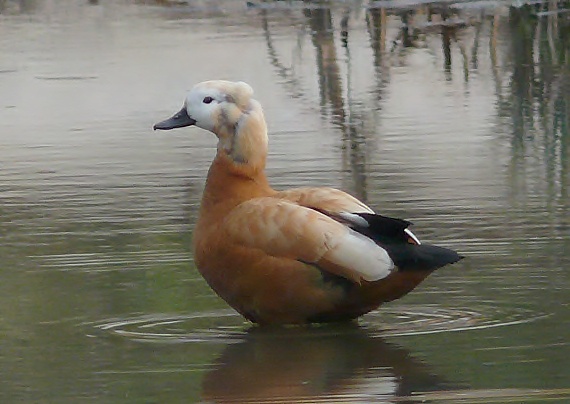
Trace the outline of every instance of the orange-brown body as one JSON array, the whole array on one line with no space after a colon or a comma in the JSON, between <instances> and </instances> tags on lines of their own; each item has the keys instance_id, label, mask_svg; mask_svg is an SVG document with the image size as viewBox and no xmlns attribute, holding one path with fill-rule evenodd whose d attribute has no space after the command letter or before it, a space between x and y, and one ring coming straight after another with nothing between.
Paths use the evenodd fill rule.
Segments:
<instances>
[{"instance_id":1,"label":"orange-brown body","mask_svg":"<svg viewBox=\"0 0 570 404\"><path fill-rule=\"evenodd\" d=\"M291 191L280 193L271 188L263 171L236 170L232 161L225 154L218 154L209 170L198 221L194 234L194 249L196 265L213 290L245 317L251 321L263 324L276 323L304 323L312 321L337 321L355 318L376 308L382 303L398 299L412 290L429 275L432 271L396 271L384 279L374 282L351 283L348 291L345 285L327 282L319 268L314 265L302 262L292 257L277 257L268 255L265 251L232 243L225 228L227 214L244 202L255 198L266 197L289 200L296 199ZM329 208L335 204L335 199L322 201L321 209ZM259 215L268 215L272 212L259 211ZM310 189L305 189L310 195ZM283 217L284 222L289 218Z\"/></svg>"}]
</instances>

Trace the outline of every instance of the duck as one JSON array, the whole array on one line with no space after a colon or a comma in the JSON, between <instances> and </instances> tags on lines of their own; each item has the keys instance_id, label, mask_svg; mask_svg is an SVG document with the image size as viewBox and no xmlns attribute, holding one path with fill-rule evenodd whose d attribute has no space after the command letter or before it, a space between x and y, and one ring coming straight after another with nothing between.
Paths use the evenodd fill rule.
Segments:
<instances>
[{"instance_id":1,"label":"duck","mask_svg":"<svg viewBox=\"0 0 570 404\"><path fill-rule=\"evenodd\" d=\"M403 297L415 288L435 270L464 258L451 249L423 243L409 228L409 221L375 213L369 206L346 192L330 187L307 187L279 190L272 189L265 172L269 141L267 125L261 104L253 97L253 87L242 81L211 80L196 84L186 95L182 109L171 117L154 125L154 130L166 130L194 126L213 133L218 138L216 154L208 171L193 237L194 261L198 270L212 290L246 319L259 325L324 323L350 321L378 308L383 304Z\"/></svg>"}]
</instances>

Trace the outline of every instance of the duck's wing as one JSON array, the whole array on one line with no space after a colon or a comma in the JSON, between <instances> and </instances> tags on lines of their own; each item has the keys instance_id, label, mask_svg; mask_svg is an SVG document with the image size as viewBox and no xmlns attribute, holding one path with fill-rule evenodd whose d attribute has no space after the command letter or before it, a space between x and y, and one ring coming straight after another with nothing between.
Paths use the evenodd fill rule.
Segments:
<instances>
[{"instance_id":1,"label":"duck's wing","mask_svg":"<svg viewBox=\"0 0 570 404\"><path fill-rule=\"evenodd\" d=\"M451 250L433 245L422 244L409 227L412 223L408 221L376 214L373 210L362 202L350 195L337 189L324 187L315 188L306 187L279 192L276 196L318 211L345 225L372 240L386 251L399 270L433 270L458 261L463 257Z\"/></svg>"},{"instance_id":2,"label":"duck's wing","mask_svg":"<svg viewBox=\"0 0 570 404\"><path fill-rule=\"evenodd\" d=\"M362 280L375 281L385 278L393 271L394 264L387 251L368 237L358 232L316 208L305 207L291 201L272 197L251 199L233 209L224 220L223 229L229 241L245 247L262 250L265 254L286 259L292 259L317 266L322 270L344 277L358 283Z\"/></svg>"},{"instance_id":3,"label":"duck's wing","mask_svg":"<svg viewBox=\"0 0 570 404\"><path fill-rule=\"evenodd\" d=\"M306 207L319 211L365 235L376 241L380 238L389 240L394 238L418 245L421 244L419 240L408 228L412 223L404 220L391 218L377 214L368 206L356 198L340 190L326 187L303 187L277 193L276 197L285 199Z\"/></svg>"}]
</instances>

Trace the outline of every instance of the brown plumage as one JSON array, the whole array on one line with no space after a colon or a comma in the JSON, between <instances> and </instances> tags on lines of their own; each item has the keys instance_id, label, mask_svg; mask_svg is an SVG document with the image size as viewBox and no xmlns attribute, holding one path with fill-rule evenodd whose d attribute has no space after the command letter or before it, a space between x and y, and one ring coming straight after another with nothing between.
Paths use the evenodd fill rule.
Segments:
<instances>
[{"instance_id":1,"label":"brown plumage","mask_svg":"<svg viewBox=\"0 0 570 404\"><path fill-rule=\"evenodd\" d=\"M219 139L217 153L209 171L194 236L195 261L199 271L216 293L250 321L263 324L338 321L355 318L410 292L434 270L444 265L458 261L461 257L451 250L423 244L407 229L409 222L376 215L367 205L342 191L330 188L301 188L278 192L271 188L264 172L267 153L267 130L261 106L253 99L251 87L243 82L210 81L197 84L189 93L181 110L171 118L155 125L155 129L167 130L172 128L195 125L215 133Z\"/></svg>"}]
</instances>

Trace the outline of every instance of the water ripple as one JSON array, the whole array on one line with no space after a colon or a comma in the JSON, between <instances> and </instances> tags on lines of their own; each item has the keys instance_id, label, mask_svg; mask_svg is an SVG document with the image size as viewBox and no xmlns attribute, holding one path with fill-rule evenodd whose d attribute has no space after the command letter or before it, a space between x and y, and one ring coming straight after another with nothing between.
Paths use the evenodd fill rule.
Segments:
<instances>
[{"instance_id":1,"label":"water ripple","mask_svg":"<svg viewBox=\"0 0 570 404\"><path fill-rule=\"evenodd\" d=\"M422 307L408 306L401 306L386 310L374 311L363 317L361 325L374 331L377 336L406 336L430 334L436 333L466 331L516 325L535 321L549 316L549 314L533 312L529 310L518 308L501 308L494 306L479 305L475 307L465 308L457 307L451 308L434 305L423 305Z\"/></svg>"},{"instance_id":2,"label":"water ripple","mask_svg":"<svg viewBox=\"0 0 570 404\"><path fill-rule=\"evenodd\" d=\"M248 323L234 311L230 309L194 313L186 315L175 315L159 314L138 316L130 318L119 318L106 320L93 324L98 330L135 341L157 343L209 342L225 343L238 342L245 336Z\"/></svg>"},{"instance_id":3,"label":"water ripple","mask_svg":"<svg viewBox=\"0 0 570 404\"><path fill-rule=\"evenodd\" d=\"M413 306L401 306L381 309L368 314L360 320L360 325L374 337L394 337L420 335L436 333L465 331L507 326L537 321L550 315L517 308L509 312L490 306L479 306L475 308L451 308L432 305L419 307ZM234 343L244 339L251 324L247 322L232 309L216 310L182 315L156 314L106 320L89 324L103 333L126 338L134 341L156 343L183 343L187 342Z\"/></svg>"}]
</instances>

